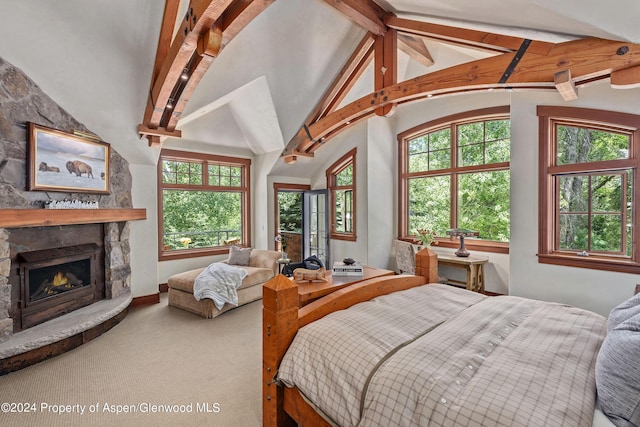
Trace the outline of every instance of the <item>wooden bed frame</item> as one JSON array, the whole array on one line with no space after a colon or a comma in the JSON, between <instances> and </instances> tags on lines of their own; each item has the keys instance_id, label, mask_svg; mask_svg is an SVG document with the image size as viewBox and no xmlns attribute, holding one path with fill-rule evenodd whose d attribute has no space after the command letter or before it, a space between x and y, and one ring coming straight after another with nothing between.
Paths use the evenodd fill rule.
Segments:
<instances>
[{"instance_id":1,"label":"wooden bed frame","mask_svg":"<svg viewBox=\"0 0 640 427\"><path fill-rule=\"evenodd\" d=\"M297 425L322 426L331 426L302 397L298 389L279 386L274 381L278 367L299 328L319 319L332 312L347 308L358 303L369 300L375 297L437 281L437 258L434 252L428 249L424 249L416 255L416 276L401 275L380 277L366 280L334 292L299 309L298 304L298 284L280 274L264 284L263 293L263 426L293 426Z\"/></svg>"}]
</instances>

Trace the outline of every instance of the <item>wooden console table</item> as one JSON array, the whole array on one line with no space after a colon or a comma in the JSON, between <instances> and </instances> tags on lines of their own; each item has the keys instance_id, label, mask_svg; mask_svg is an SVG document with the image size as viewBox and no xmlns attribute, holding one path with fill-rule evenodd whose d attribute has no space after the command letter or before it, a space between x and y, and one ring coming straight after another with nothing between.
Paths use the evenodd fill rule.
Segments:
<instances>
[{"instance_id":1,"label":"wooden console table","mask_svg":"<svg viewBox=\"0 0 640 427\"><path fill-rule=\"evenodd\" d=\"M477 292L484 293L485 289L484 276L484 265L488 262L489 258L484 256L479 256L471 255L467 257L459 257L454 254L444 254L438 253L437 256L439 265L448 266L456 268L464 268L466 271L466 282L451 279L447 279L448 282L465 285L466 289Z\"/></svg>"},{"instance_id":2,"label":"wooden console table","mask_svg":"<svg viewBox=\"0 0 640 427\"><path fill-rule=\"evenodd\" d=\"M338 276L332 277L330 269L326 273L327 282L298 283L299 303L299 308L319 298L350 285L367 279L384 276L395 275L394 271L384 269L365 266L363 276Z\"/></svg>"}]
</instances>

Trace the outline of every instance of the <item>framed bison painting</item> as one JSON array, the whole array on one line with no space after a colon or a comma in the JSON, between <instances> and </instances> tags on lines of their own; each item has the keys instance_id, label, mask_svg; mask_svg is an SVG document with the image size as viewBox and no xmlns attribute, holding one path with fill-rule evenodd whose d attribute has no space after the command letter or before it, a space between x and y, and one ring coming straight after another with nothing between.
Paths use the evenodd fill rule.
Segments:
<instances>
[{"instance_id":1,"label":"framed bison painting","mask_svg":"<svg viewBox=\"0 0 640 427\"><path fill-rule=\"evenodd\" d=\"M109 165L110 145L104 142L87 138L38 125L29 122L28 127L28 174L29 190L36 191L50 191L96 193L109 194Z\"/></svg>"}]
</instances>

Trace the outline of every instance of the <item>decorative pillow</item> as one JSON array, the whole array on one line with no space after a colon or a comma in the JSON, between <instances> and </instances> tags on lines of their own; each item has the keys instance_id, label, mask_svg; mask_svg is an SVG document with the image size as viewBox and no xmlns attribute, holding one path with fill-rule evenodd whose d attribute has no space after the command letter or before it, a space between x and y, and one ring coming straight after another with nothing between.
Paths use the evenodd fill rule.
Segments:
<instances>
[{"instance_id":1,"label":"decorative pillow","mask_svg":"<svg viewBox=\"0 0 640 427\"><path fill-rule=\"evenodd\" d=\"M616 426L621 427L640 426L640 363L638 363L638 355L640 355L640 312L615 326L607 335L599 352L596 363L596 381L598 397L602 410Z\"/></svg>"},{"instance_id":2,"label":"decorative pillow","mask_svg":"<svg viewBox=\"0 0 640 427\"><path fill-rule=\"evenodd\" d=\"M236 246L231 246L230 248L229 255L228 264L233 265L248 266L252 249L253 248L243 248Z\"/></svg>"},{"instance_id":3,"label":"decorative pillow","mask_svg":"<svg viewBox=\"0 0 640 427\"><path fill-rule=\"evenodd\" d=\"M612 309L609 315L607 326L609 332L619 324L628 319L640 313L640 292Z\"/></svg>"}]
</instances>

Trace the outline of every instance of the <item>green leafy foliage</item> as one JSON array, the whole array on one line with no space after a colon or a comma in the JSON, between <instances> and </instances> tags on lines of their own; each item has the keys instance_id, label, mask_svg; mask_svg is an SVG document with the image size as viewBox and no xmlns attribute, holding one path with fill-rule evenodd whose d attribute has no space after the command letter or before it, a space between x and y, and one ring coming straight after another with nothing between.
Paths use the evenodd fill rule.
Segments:
<instances>
[{"instance_id":1,"label":"green leafy foliage","mask_svg":"<svg viewBox=\"0 0 640 427\"><path fill-rule=\"evenodd\" d=\"M459 172L441 176L431 175L409 179L409 229L411 234L419 229L435 231L438 236L444 236L447 229L454 227L463 227L478 231L482 239L504 242L509 241L510 207L510 174L508 170L492 170L469 173L461 168ZM442 128L415 138L408 143L409 172L416 173L460 168L497 163L510 162L510 120L500 119L461 124L456 126L457 139L458 164L452 164L451 151L452 142L451 127ZM457 223L453 224L451 220L451 180L455 180L457 191Z\"/></svg>"},{"instance_id":2,"label":"green leafy foliage","mask_svg":"<svg viewBox=\"0 0 640 427\"><path fill-rule=\"evenodd\" d=\"M278 194L279 218L279 231L284 231L300 233L302 232L302 192L287 192L279 191Z\"/></svg>"},{"instance_id":3,"label":"green leafy foliage","mask_svg":"<svg viewBox=\"0 0 640 427\"><path fill-rule=\"evenodd\" d=\"M164 245L172 249L196 248L222 245L224 240L236 238L242 238L242 221L241 217L242 209L242 195L238 192L222 192L171 190L163 190L163 217Z\"/></svg>"},{"instance_id":4,"label":"green leafy foliage","mask_svg":"<svg viewBox=\"0 0 640 427\"><path fill-rule=\"evenodd\" d=\"M507 169L500 171L464 174L458 175L458 222L457 227L466 228L479 232L482 239L503 242L509 241L510 211L510 173Z\"/></svg>"},{"instance_id":5,"label":"green leafy foliage","mask_svg":"<svg viewBox=\"0 0 640 427\"><path fill-rule=\"evenodd\" d=\"M631 169L607 173L597 172L589 172L561 175L557 178L560 192L559 207L559 250L592 251L622 253L626 247L627 255L630 255L630 227L623 223L625 213L630 214L632 191ZM584 127L563 125L557 127L557 165L584 164L628 158L629 140L627 135Z\"/></svg>"}]
</instances>

